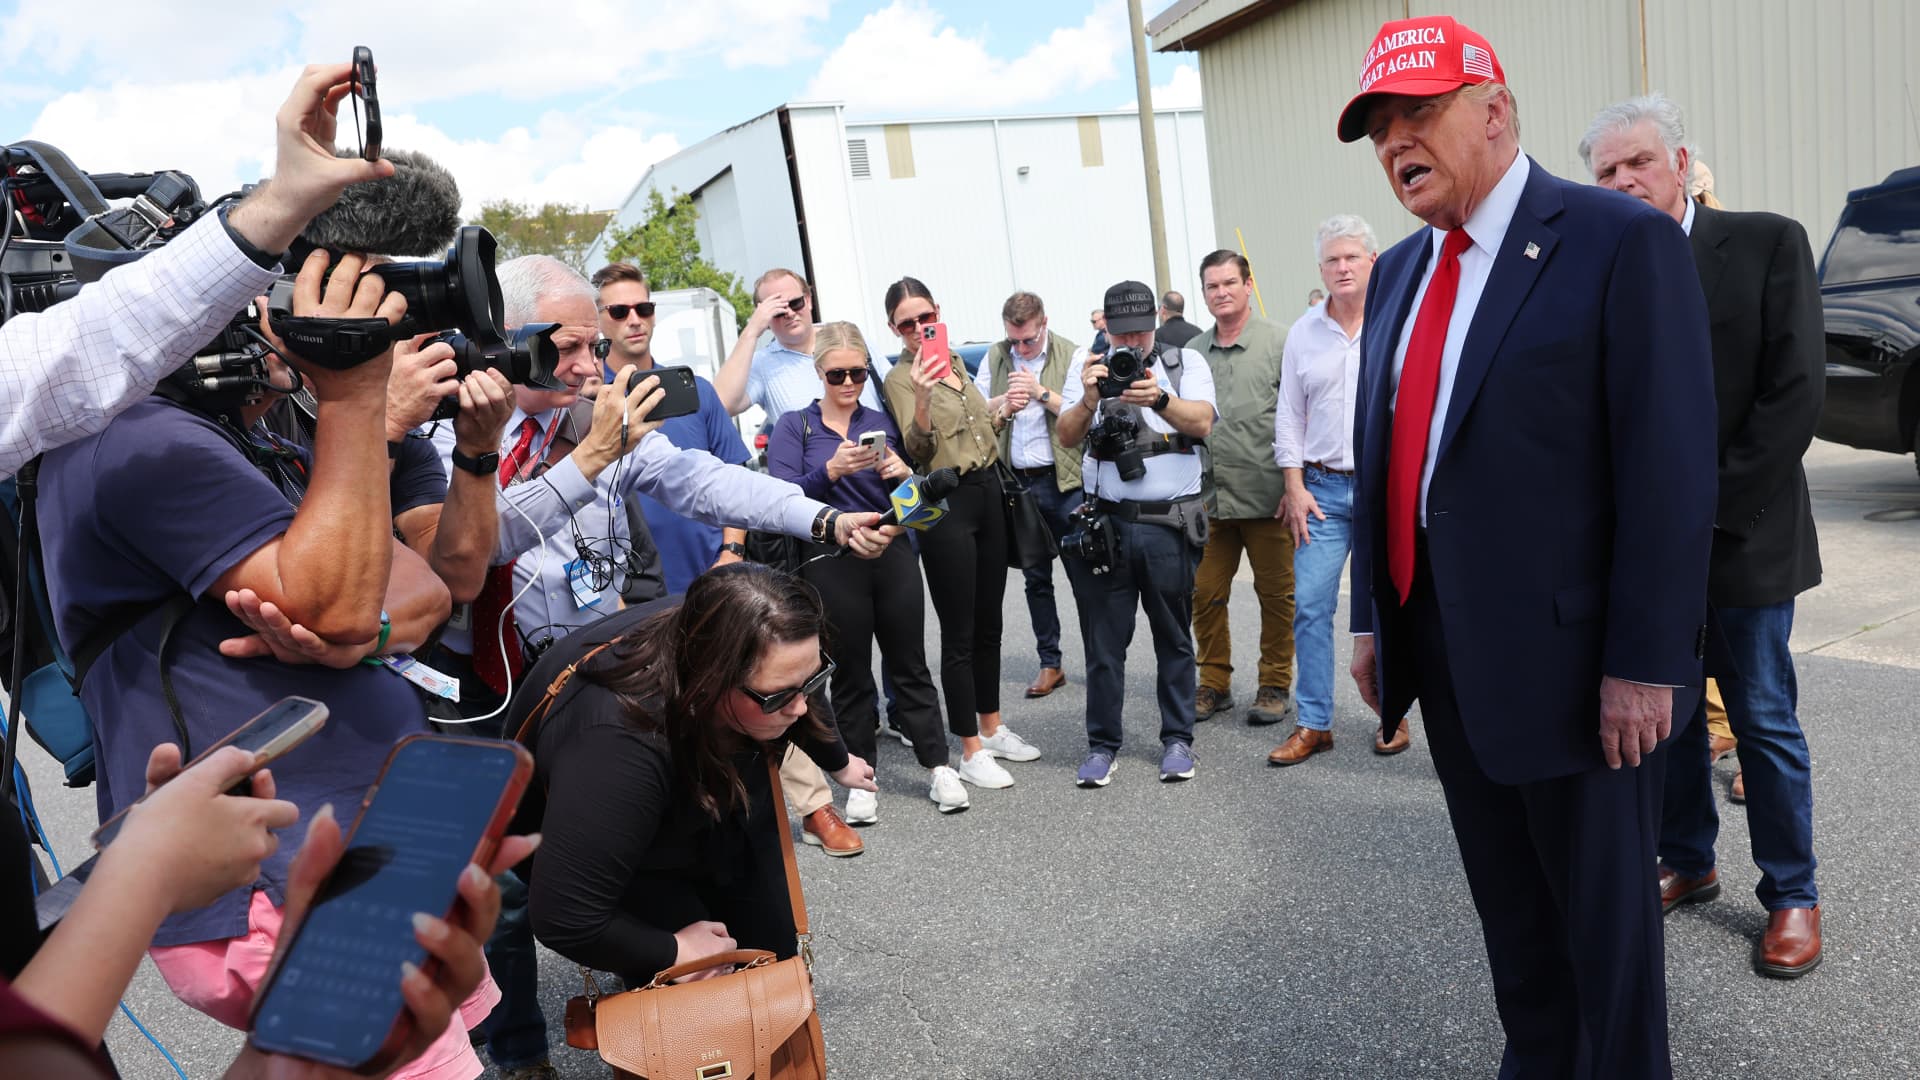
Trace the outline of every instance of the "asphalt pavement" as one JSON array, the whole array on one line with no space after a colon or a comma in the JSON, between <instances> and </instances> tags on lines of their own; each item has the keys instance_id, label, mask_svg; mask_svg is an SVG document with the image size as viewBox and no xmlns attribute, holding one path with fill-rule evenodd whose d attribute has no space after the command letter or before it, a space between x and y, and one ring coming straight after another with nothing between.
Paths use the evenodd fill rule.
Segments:
<instances>
[{"instance_id":1,"label":"asphalt pavement","mask_svg":"<svg viewBox=\"0 0 1920 1080\"><path fill-rule=\"evenodd\" d=\"M864 831L867 853L848 860L799 851L816 937L818 994L833 1075L854 1078L1142 1077L1442 1078L1494 1076L1502 1047L1481 940L1423 735L1416 725L1413 751L1388 759L1370 753L1371 716L1342 679L1334 750L1293 769L1270 769L1263 756L1289 729L1248 727L1243 715L1253 693L1257 609L1245 571L1232 600L1239 709L1200 726L1193 782L1159 784L1150 640L1140 620L1129 677L1127 743L1110 787L1084 792L1071 783L1084 747L1078 640L1068 636L1069 686L1036 703L1020 696L1036 665L1018 576L1007 587L1003 699L1008 723L1044 750L1038 762L1008 765L1017 785L1004 791L971 790L972 810L940 816L906 747L882 740L880 822ZM1782 983L1753 974L1750 954L1764 923L1741 810L1723 802L1732 762L1721 763L1723 898L1674 913L1666 922L1673 1059L1677 1077L1758 1080L1920 1077L1920 815L1916 814L1915 700L1920 678L1920 485L1912 460L1818 444L1807 457L1826 567L1826 583L1800 599L1795 638L1803 719L1815 760L1815 816L1826 946L1824 965L1803 980ZM127 1001L196 1079L221 1073L241 1037L178 1004L146 964ZM44 753L23 751L59 854L76 858L94 819L91 792L63 791ZM605 1076L596 1056L564 1047L559 1022L578 969L543 952L542 996L562 1076ZM160 1055L121 1019L109 1039L127 1077L171 1076Z\"/></svg>"}]
</instances>

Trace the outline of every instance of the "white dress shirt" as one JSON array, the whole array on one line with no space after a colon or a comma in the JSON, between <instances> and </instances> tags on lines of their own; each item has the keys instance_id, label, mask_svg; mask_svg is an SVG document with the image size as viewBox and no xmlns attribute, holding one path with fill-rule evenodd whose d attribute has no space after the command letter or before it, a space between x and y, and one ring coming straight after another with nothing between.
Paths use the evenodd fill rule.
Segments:
<instances>
[{"instance_id":1,"label":"white dress shirt","mask_svg":"<svg viewBox=\"0 0 1920 1080\"><path fill-rule=\"evenodd\" d=\"M1696 202L1688 197L1685 201L1685 207L1681 224L1684 233L1690 236L1692 224L1694 223Z\"/></svg>"},{"instance_id":2,"label":"white dress shirt","mask_svg":"<svg viewBox=\"0 0 1920 1080\"><path fill-rule=\"evenodd\" d=\"M1472 243L1459 257L1460 278L1443 348L1438 384L1419 491L1418 522L1426 524L1427 496L1447 418L1463 345L1491 272L1495 258L1516 211L1530 168L1525 152L1517 151L1513 164L1464 224ZM1427 289L1440 260L1440 251L1449 233L1435 229L1430 230L1431 251L1393 354L1393 394L1396 407L1398 386L1407 349Z\"/></svg>"},{"instance_id":3,"label":"white dress shirt","mask_svg":"<svg viewBox=\"0 0 1920 1080\"><path fill-rule=\"evenodd\" d=\"M39 313L20 313L0 327L0 476L10 475L34 455L103 430L114 415L150 394L160 380L178 368L279 276L279 268L262 268L238 248L216 213L206 215L174 240L130 264L116 267L69 299Z\"/></svg>"},{"instance_id":4,"label":"white dress shirt","mask_svg":"<svg viewBox=\"0 0 1920 1080\"><path fill-rule=\"evenodd\" d=\"M1353 470L1352 438L1360 359L1360 333L1349 336L1327 312L1327 302L1308 309L1288 331L1283 349L1279 391L1275 415L1275 462L1281 468L1300 468L1310 461L1338 470Z\"/></svg>"},{"instance_id":5,"label":"white dress shirt","mask_svg":"<svg viewBox=\"0 0 1920 1080\"><path fill-rule=\"evenodd\" d=\"M1083 485L1088 496L1109 501L1172 501L1202 492L1203 471L1198 453L1161 453L1144 458L1145 475L1136 480L1122 482L1116 466L1089 452L1083 460ZM1182 348L1182 383L1176 392L1164 368L1157 365L1152 369L1159 387L1184 400L1206 402L1218 419L1215 385L1210 367L1204 355L1190 348ZM1082 370L1089 351L1084 347L1075 353L1062 393L1062 409L1083 407L1080 403L1085 394ZM1164 434L1178 434L1177 429L1155 410L1142 407L1138 411L1147 429ZM1090 422L1090 430L1100 424L1098 414Z\"/></svg>"},{"instance_id":6,"label":"white dress shirt","mask_svg":"<svg viewBox=\"0 0 1920 1080\"><path fill-rule=\"evenodd\" d=\"M1034 468L1053 465L1054 461L1052 443L1048 429L1046 406L1033 396L1026 407L1012 414L1010 435L1011 465L1015 468ZM1050 334L1043 333L1033 357L1023 357L1016 346L1009 346L1012 370L1029 372L1038 378L1047 358ZM982 396L989 400L993 398L991 366L983 361L975 373L974 381Z\"/></svg>"}]
</instances>

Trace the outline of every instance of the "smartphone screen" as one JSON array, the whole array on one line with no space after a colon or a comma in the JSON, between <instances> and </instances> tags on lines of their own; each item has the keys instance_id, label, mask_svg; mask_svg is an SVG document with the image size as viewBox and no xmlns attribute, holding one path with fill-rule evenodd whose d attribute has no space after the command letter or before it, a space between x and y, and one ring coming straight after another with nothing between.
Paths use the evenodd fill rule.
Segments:
<instances>
[{"instance_id":1,"label":"smartphone screen","mask_svg":"<svg viewBox=\"0 0 1920 1080\"><path fill-rule=\"evenodd\" d=\"M196 756L184 767L191 767L225 746L237 746L252 753L267 755L260 767L265 767L320 729L329 714L324 703L302 697L287 696ZM112 841L124 823L130 804L104 822L92 835L93 846L100 850ZM233 795L245 795L250 793L250 780L243 780L229 791Z\"/></svg>"},{"instance_id":2,"label":"smartphone screen","mask_svg":"<svg viewBox=\"0 0 1920 1080\"><path fill-rule=\"evenodd\" d=\"M252 1041L258 1048L350 1068L365 1067L398 1048L405 1009L400 989L403 961L427 968L427 953L415 940L411 917L418 911L444 917L456 906L458 877L470 862L488 860L531 772L532 762L522 747L512 742L423 735L406 738L393 751L348 840L347 849L260 993L252 1023Z\"/></svg>"},{"instance_id":3,"label":"smartphone screen","mask_svg":"<svg viewBox=\"0 0 1920 1080\"><path fill-rule=\"evenodd\" d=\"M921 328L922 338L921 352L928 360L932 373L938 378L944 378L952 371L952 359L949 346L948 329L944 323L936 322Z\"/></svg>"}]
</instances>

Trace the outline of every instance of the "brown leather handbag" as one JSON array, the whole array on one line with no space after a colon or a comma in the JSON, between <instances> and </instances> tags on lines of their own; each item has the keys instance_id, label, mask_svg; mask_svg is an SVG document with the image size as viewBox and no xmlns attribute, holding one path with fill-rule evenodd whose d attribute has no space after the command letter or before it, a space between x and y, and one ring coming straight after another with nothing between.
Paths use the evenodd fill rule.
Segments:
<instances>
[{"instance_id":1,"label":"brown leather handbag","mask_svg":"<svg viewBox=\"0 0 1920 1080\"><path fill-rule=\"evenodd\" d=\"M570 1001L564 1014L568 1045L597 1051L619 1077L640 1080L714 1080L749 1077L759 1080L824 1080L826 1073L823 1037L813 993L811 937L791 837L787 828L777 759L769 753L767 760L780 843L800 955L783 961L764 950L734 950L660 971L645 987L603 997L590 970L583 968L587 993ZM708 969L731 966L732 972L678 985L673 980Z\"/></svg>"}]
</instances>

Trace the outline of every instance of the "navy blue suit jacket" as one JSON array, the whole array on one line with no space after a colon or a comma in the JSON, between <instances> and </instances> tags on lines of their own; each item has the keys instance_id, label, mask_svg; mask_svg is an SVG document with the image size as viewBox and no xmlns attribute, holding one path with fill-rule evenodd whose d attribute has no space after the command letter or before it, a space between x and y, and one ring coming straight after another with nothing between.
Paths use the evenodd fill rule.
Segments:
<instances>
[{"instance_id":1,"label":"navy blue suit jacket","mask_svg":"<svg viewBox=\"0 0 1920 1080\"><path fill-rule=\"evenodd\" d=\"M1701 686L1708 562L1716 494L1715 405L1708 313L1684 233L1670 217L1619 193L1562 181L1531 162L1530 173L1465 340L1428 493L1427 550L1460 714L1479 766L1496 783L1528 783L1600 767L1598 689L1602 676L1689 688ZM1352 603L1354 630L1375 633L1384 716L1400 716L1420 693L1399 598L1388 577L1384 522L1396 346L1432 250L1431 229L1423 228L1379 257L1367 290L1354 444L1357 452ZM1676 728L1690 716L1699 691L1675 691Z\"/></svg>"}]
</instances>

